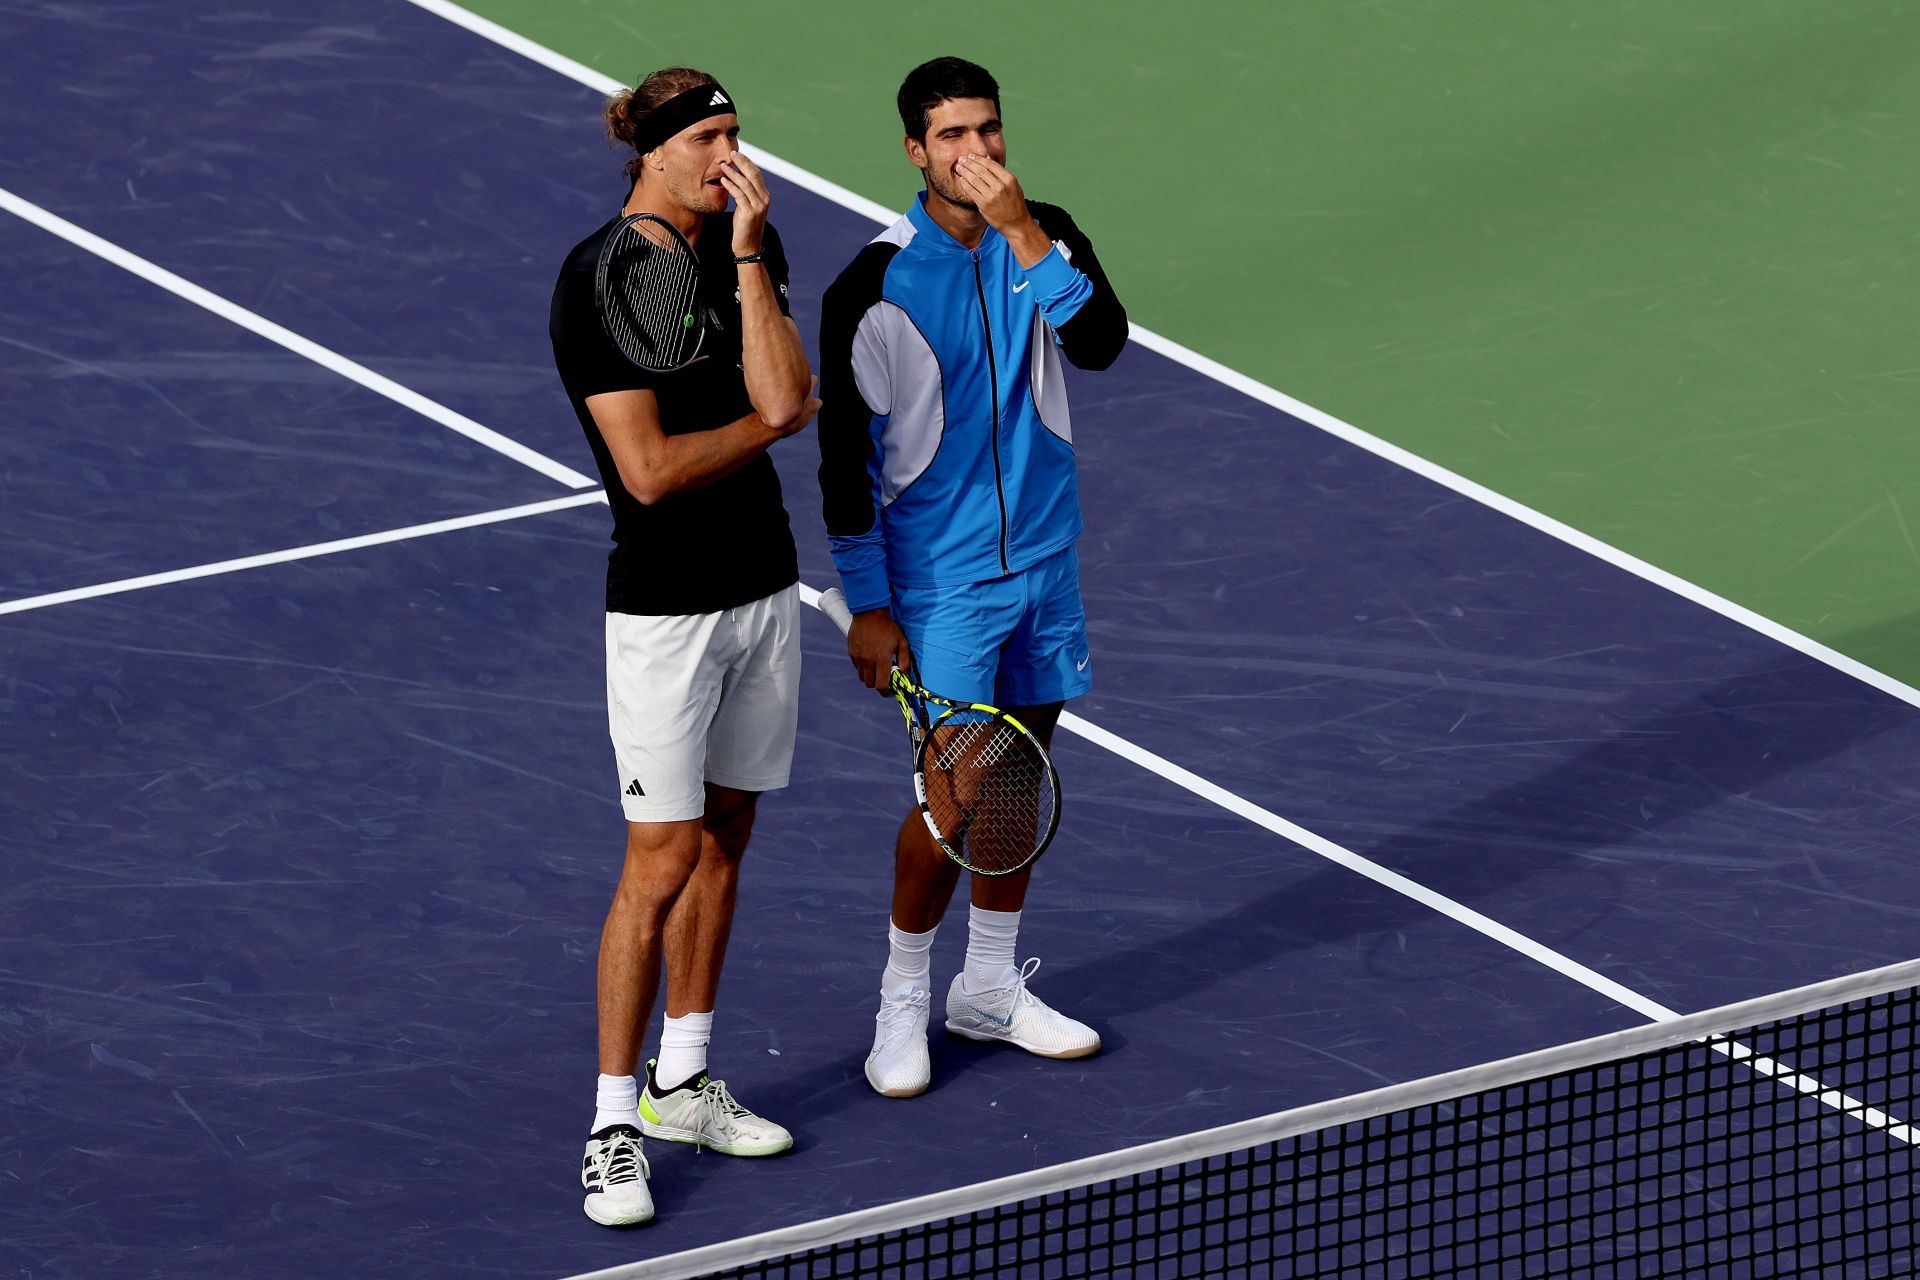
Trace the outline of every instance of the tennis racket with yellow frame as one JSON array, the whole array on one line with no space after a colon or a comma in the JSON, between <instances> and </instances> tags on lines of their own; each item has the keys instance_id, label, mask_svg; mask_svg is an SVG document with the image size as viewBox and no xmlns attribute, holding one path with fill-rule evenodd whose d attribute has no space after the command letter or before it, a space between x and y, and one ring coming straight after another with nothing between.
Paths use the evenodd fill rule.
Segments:
<instances>
[{"instance_id":1,"label":"tennis racket with yellow frame","mask_svg":"<svg viewBox=\"0 0 1920 1280\"><path fill-rule=\"evenodd\" d=\"M913 784L919 810L938 848L957 864L979 875L1009 875L1031 864L1050 845L1058 826L1060 795L1058 774L1044 746L1022 723L1004 711L989 705L951 700L922 687L895 666L889 684L906 722L913 755ZM842 592L837 587L821 593L818 606L846 634L853 619Z\"/></svg>"}]
</instances>

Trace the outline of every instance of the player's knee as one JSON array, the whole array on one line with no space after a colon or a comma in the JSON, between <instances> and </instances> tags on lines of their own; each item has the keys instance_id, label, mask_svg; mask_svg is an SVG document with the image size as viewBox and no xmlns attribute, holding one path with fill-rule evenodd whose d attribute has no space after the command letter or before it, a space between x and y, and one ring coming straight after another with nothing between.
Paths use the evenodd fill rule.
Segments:
<instances>
[{"instance_id":1,"label":"player's knee","mask_svg":"<svg viewBox=\"0 0 1920 1280\"><path fill-rule=\"evenodd\" d=\"M653 905L670 904L691 877L700 857L701 845L698 824L692 821L673 823L630 823L626 855L619 888L620 895L634 905Z\"/></svg>"},{"instance_id":2,"label":"player's knee","mask_svg":"<svg viewBox=\"0 0 1920 1280\"><path fill-rule=\"evenodd\" d=\"M716 855L725 865L724 870L735 872L745 852L753 827L753 812L749 810L721 823L709 823L707 828L709 857Z\"/></svg>"}]
</instances>

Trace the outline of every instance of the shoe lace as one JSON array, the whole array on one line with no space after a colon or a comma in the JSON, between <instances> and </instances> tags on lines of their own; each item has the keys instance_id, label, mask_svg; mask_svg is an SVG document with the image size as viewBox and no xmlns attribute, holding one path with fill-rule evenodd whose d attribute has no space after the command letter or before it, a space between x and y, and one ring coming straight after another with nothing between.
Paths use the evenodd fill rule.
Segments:
<instances>
[{"instance_id":1,"label":"shoe lace","mask_svg":"<svg viewBox=\"0 0 1920 1280\"><path fill-rule=\"evenodd\" d=\"M710 1079L702 1092L703 1100L722 1125L732 1129L741 1119L751 1117L753 1113L734 1098L722 1080Z\"/></svg>"},{"instance_id":2,"label":"shoe lace","mask_svg":"<svg viewBox=\"0 0 1920 1280\"><path fill-rule=\"evenodd\" d=\"M1023 963L1013 984L1013 1008L1023 1004L1038 1004L1038 999L1027 990L1027 981L1040 967L1041 961L1039 957L1032 957Z\"/></svg>"},{"instance_id":3,"label":"shoe lace","mask_svg":"<svg viewBox=\"0 0 1920 1280\"><path fill-rule=\"evenodd\" d=\"M883 999L878 1017L884 1031L884 1046L891 1049L903 1038L913 1033L919 1013L930 1005L931 992L913 987L900 996Z\"/></svg>"},{"instance_id":4,"label":"shoe lace","mask_svg":"<svg viewBox=\"0 0 1920 1280\"><path fill-rule=\"evenodd\" d=\"M620 1133L605 1139L592 1159L600 1176L603 1188L633 1182L649 1173L639 1140L628 1134Z\"/></svg>"}]
</instances>

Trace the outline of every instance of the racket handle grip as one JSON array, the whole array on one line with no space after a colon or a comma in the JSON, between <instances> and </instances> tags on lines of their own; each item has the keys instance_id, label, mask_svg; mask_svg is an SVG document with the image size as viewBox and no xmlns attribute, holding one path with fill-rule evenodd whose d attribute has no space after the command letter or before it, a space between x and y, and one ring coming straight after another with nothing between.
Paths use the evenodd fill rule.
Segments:
<instances>
[{"instance_id":1,"label":"racket handle grip","mask_svg":"<svg viewBox=\"0 0 1920 1280\"><path fill-rule=\"evenodd\" d=\"M844 635L850 632L852 617L843 593L837 586L821 592L817 604L818 609L830 619Z\"/></svg>"}]
</instances>

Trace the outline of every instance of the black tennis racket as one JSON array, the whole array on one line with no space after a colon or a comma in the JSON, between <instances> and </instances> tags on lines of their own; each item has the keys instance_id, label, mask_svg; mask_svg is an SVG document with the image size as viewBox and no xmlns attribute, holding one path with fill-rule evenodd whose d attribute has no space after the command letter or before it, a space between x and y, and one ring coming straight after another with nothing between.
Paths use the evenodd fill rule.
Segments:
<instances>
[{"instance_id":1,"label":"black tennis racket","mask_svg":"<svg viewBox=\"0 0 1920 1280\"><path fill-rule=\"evenodd\" d=\"M660 217L644 213L624 216L608 235L598 258L595 280L596 303L609 339L635 365L653 372L673 372L698 360L705 334L697 261L693 251L678 229Z\"/></svg>"},{"instance_id":2,"label":"black tennis racket","mask_svg":"<svg viewBox=\"0 0 1920 1280\"><path fill-rule=\"evenodd\" d=\"M998 876L1020 871L1045 851L1057 830L1060 802L1058 775L1044 747L1022 723L997 707L948 700L919 686L895 666L890 685L906 721L913 754L914 788L921 814L937 846L952 860L975 874ZM834 588L821 593L818 606L846 634L853 620L841 590Z\"/></svg>"}]
</instances>

